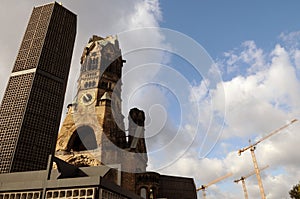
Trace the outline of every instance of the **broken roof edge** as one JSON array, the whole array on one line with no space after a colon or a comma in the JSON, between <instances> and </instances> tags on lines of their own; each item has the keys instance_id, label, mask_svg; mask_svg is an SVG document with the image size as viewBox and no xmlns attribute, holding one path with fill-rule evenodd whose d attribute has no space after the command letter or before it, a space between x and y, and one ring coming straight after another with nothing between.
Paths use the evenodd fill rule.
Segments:
<instances>
[{"instance_id":1,"label":"broken roof edge","mask_svg":"<svg viewBox=\"0 0 300 199\"><path fill-rule=\"evenodd\" d=\"M96 35L91 35L93 36L89 39L88 44L93 43L91 42L102 41L108 41L112 43L115 43L116 40L118 40L118 36L116 35L109 35L105 37L103 37Z\"/></svg>"}]
</instances>

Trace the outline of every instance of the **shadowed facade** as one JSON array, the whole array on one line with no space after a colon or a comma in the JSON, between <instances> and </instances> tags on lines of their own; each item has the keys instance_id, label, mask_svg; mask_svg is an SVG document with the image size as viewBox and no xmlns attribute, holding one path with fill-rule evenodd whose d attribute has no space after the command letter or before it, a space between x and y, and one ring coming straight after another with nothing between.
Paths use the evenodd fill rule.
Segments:
<instances>
[{"instance_id":1,"label":"shadowed facade","mask_svg":"<svg viewBox=\"0 0 300 199\"><path fill-rule=\"evenodd\" d=\"M33 10L16 59L3 99L0 109L0 173L38 170L47 169L48 155L53 154L59 126L64 98L73 50L76 33L76 15L72 13L57 3L53 3L36 7Z\"/></svg>"}]
</instances>

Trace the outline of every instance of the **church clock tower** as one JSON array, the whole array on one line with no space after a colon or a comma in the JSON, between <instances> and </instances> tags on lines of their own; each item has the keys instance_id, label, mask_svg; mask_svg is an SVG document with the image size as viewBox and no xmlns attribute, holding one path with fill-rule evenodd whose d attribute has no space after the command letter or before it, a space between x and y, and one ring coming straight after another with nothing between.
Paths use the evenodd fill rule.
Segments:
<instances>
[{"instance_id":1,"label":"church clock tower","mask_svg":"<svg viewBox=\"0 0 300 199\"><path fill-rule=\"evenodd\" d=\"M121 112L121 79L123 62L118 41L115 35L104 38L93 35L84 49L80 60L81 66L80 76L78 80L77 94L72 104L68 104L68 112L64 122L59 133L56 148L56 156L64 160L69 163L79 166L96 166L102 164L120 164L121 158L120 149L126 148L127 143L124 128L124 117Z\"/></svg>"}]
</instances>

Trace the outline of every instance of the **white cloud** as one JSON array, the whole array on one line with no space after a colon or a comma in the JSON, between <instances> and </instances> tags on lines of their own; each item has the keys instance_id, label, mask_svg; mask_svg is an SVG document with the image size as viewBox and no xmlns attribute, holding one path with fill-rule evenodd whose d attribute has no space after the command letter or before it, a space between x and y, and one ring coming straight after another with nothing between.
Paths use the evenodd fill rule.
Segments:
<instances>
[{"instance_id":1,"label":"white cloud","mask_svg":"<svg viewBox=\"0 0 300 199\"><path fill-rule=\"evenodd\" d=\"M225 129L225 135L248 136L254 133L265 132L270 126L274 128L277 126L271 124L279 124L298 115L300 94L299 96L300 83L296 76L296 70L290 60L291 58L284 48L277 44L274 49L270 54L271 59L268 63L264 61L268 67L249 75L244 77L239 75L226 82L223 82L223 86L225 90L226 100L226 124L231 127L230 132ZM213 92L213 98L221 105L224 103L218 99L218 89Z\"/></svg>"},{"instance_id":2,"label":"white cloud","mask_svg":"<svg viewBox=\"0 0 300 199\"><path fill-rule=\"evenodd\" d=\"M297 48L299 48L299 43L300 45L299 41L300 31L295 31L291 32L282 32L279 37L285 44L287 46L292 49Z\"/></svg>"},{"instance_id":3,"label":"white cloud","mask_svg":"<svg viewBox=\"0 0 300 199\"><path fill-rule=\"evenodd\" d=\"M262 69L265 65L263 50L259 48L257 48L255 42L253 41L247 41L242 44L242 45L246 50L242 52L241 51L241 55L242 61L252 66L247 69L247 71L252 74Z\"/></svg>"},{"instance_id":4,"label":"white cloud","mask_svg":"<svg viewBox=\"0 0 300 199\"><path fill-rule=\"evenodd\" d=\"M208 83L209 85L208 81L204 81L206 80L202 81L201 82L198 86L196 86L192 87L190 93L190 97L189 97L191 101L192 102L196 102L201 101L205 98L207 97L209 91L208 88Z\"/></svg>"},{"instance_id":5,"label":"white cloud","mask_svg":"<svg viewBox=\"0 0 300 199\"><path fill-rule=\"evenodd\" d=\"M197 159L195 154L187 153L173 164L160 171L167 174L174 175L180 175L190 177L194 177L196 183L198 187L222 176L231 171L234 175L209 187L207 191L208 196L215 198L225 196L229 199L235 199L243 197L242 185L233 183L234 180L246 175L254 170L252 159L249 150L238 156L237 151L230 152L223 158L211 158ZM270 167L261 172L262 180L265 192L268 198L284 198L288 196L288 192L294 184L298 183L299 169L298 171L299 159L299 155L297 150L295 150L299 142L299 139L296 133L299 131L300 124L298 124L293 127L289 128L290 132L284 131L279 134L260 144L255 151L259 167L263 167L269 165ZM254 175L246 179L246 184L250 198L259 198L260 194L256 177L255 175ZM279 168L282 168L284 172L271 172Z\"/></svg>"},{"instance_id":6,"label":"white cloud","mask_svg":"<svg viewBox=\"0 0 300 199\"><path fill-rule=\"evenodd\" d=\"M266 66L265 59L265 55L262 49L257 47L254 41L249 40L242 43L240 47L230 51L223 53L226 58L226 59L225 63L218 63L223 66L227 74L231 74L232 73L237 74L238 71L238 73L247 74L253 74L265 68Z\"/></svg>"},{"instance_id":7,"label":"white cloud","mask_svg":"<svg viewBox=\"0 0 300 199\"><path fill-rule=\"evenodd\" d=\"M295 64L298 70L300 69L300 50L296 50L294 56Z\"/></svg>"},{"instance_id":8,"label":"white cloud","mask_svg":"<svg viewBox=\"0 0 300 199\"><path fill-rule=\"evenodd\" d=\"M149 0L145 0L147 1L142 1L136 4L135 6L135 10L131 16L130 17L129 24L128 24L130 28L150 27L157 26L159 25L158 22L161 18L162 17L161 14L158 0L151 1Z\"/></svg>"},{"instance_id":9,"label":"white cloud","mask_svg":"<svg viewBox=\"0 0 300 199\"><path fill-rule=\"evenodd\" d=\"M222 86L219 84L216 89L209 90L210 96L205 96L206 90L203 82L192 88L190 92L195 92L198 96L190 99L195 100L199 100L201 121L207 121L205 112L211 112L211 103L207 103L210 99L215 101L214 111L223 111L222 106L225 103L226 110L225 125L221 140L216 146L210 155L203 159L196 159L199 146L203 137L198 137L187 153L170 167L164 169L163 172L174 174L179 171L182 175L189 176L194 176L198 186L211 180L230 172L234 173L233 177L225 180L226 185L217 184L210 189L208 193L212 197L241 198L243 193L241 186L233 191L234 186L232 181L254 170L252 159L249 151L244 152L241 156L237 156L237 150L248 145L247 141L249 138L253 139L252 143L285 124L293 118L299 118L300 84L297 74L297 67L293 61L295 55L278 43L271 52L257 53L256 56L264 60L256 59L252 50L248 49L254 49L255 43L251 42L245 45L246 50L240 50L243 53L225 54L232 64L237 60L247 61L249 65L246 69L255 67L257 63L264 63L265 65L261 67L257 67L251 72L238 75L227 81L223 82ZM257 145L255 153L260 167L268 165L271 167L262 173L262 178L266 194L268 198L283 198L288 197L288 192L294 184L298 182L299 173L298 168L300 156L297 149L300 138L297 133L300 129L299 122ZM257 181L255 175L247 180L247 186L249 193L249 197L256 198L260 197ZM234 150L223 154L218 152L225 147ZM221 91L225 93L225 102L222 99ZM211 125L219 125L214 123Z\"/></svg>"}]
</instances>

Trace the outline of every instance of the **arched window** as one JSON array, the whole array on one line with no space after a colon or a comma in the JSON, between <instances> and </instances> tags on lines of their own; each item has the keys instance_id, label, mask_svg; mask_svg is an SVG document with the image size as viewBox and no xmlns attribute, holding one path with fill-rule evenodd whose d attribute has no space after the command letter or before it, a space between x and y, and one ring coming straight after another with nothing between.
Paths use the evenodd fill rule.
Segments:
<instances>
[{"instance_id":1,"label":"arched window","mask_svg":"<svg viewBox=\"0 0 300 199\"><path fill-rule=\"evenodd\" d=\"M140 195L141 197L146 199L147 197L147 191L145 187L142 187L140 190Z\"/></svg>"},{"instance_id":2,"label":"arched window","mask_svg":"<svg viewBox=\"0 0 300 199\"><path fill-rule=\"evenodd\" d=\"M71 150L75 151L79 151L92 150L97 148L97 144L95 134L92 128L88 126L82 126L75 130L70 138L68 143L67 146L67 151L71 151Z\"/></svg>"}]
</instances>

